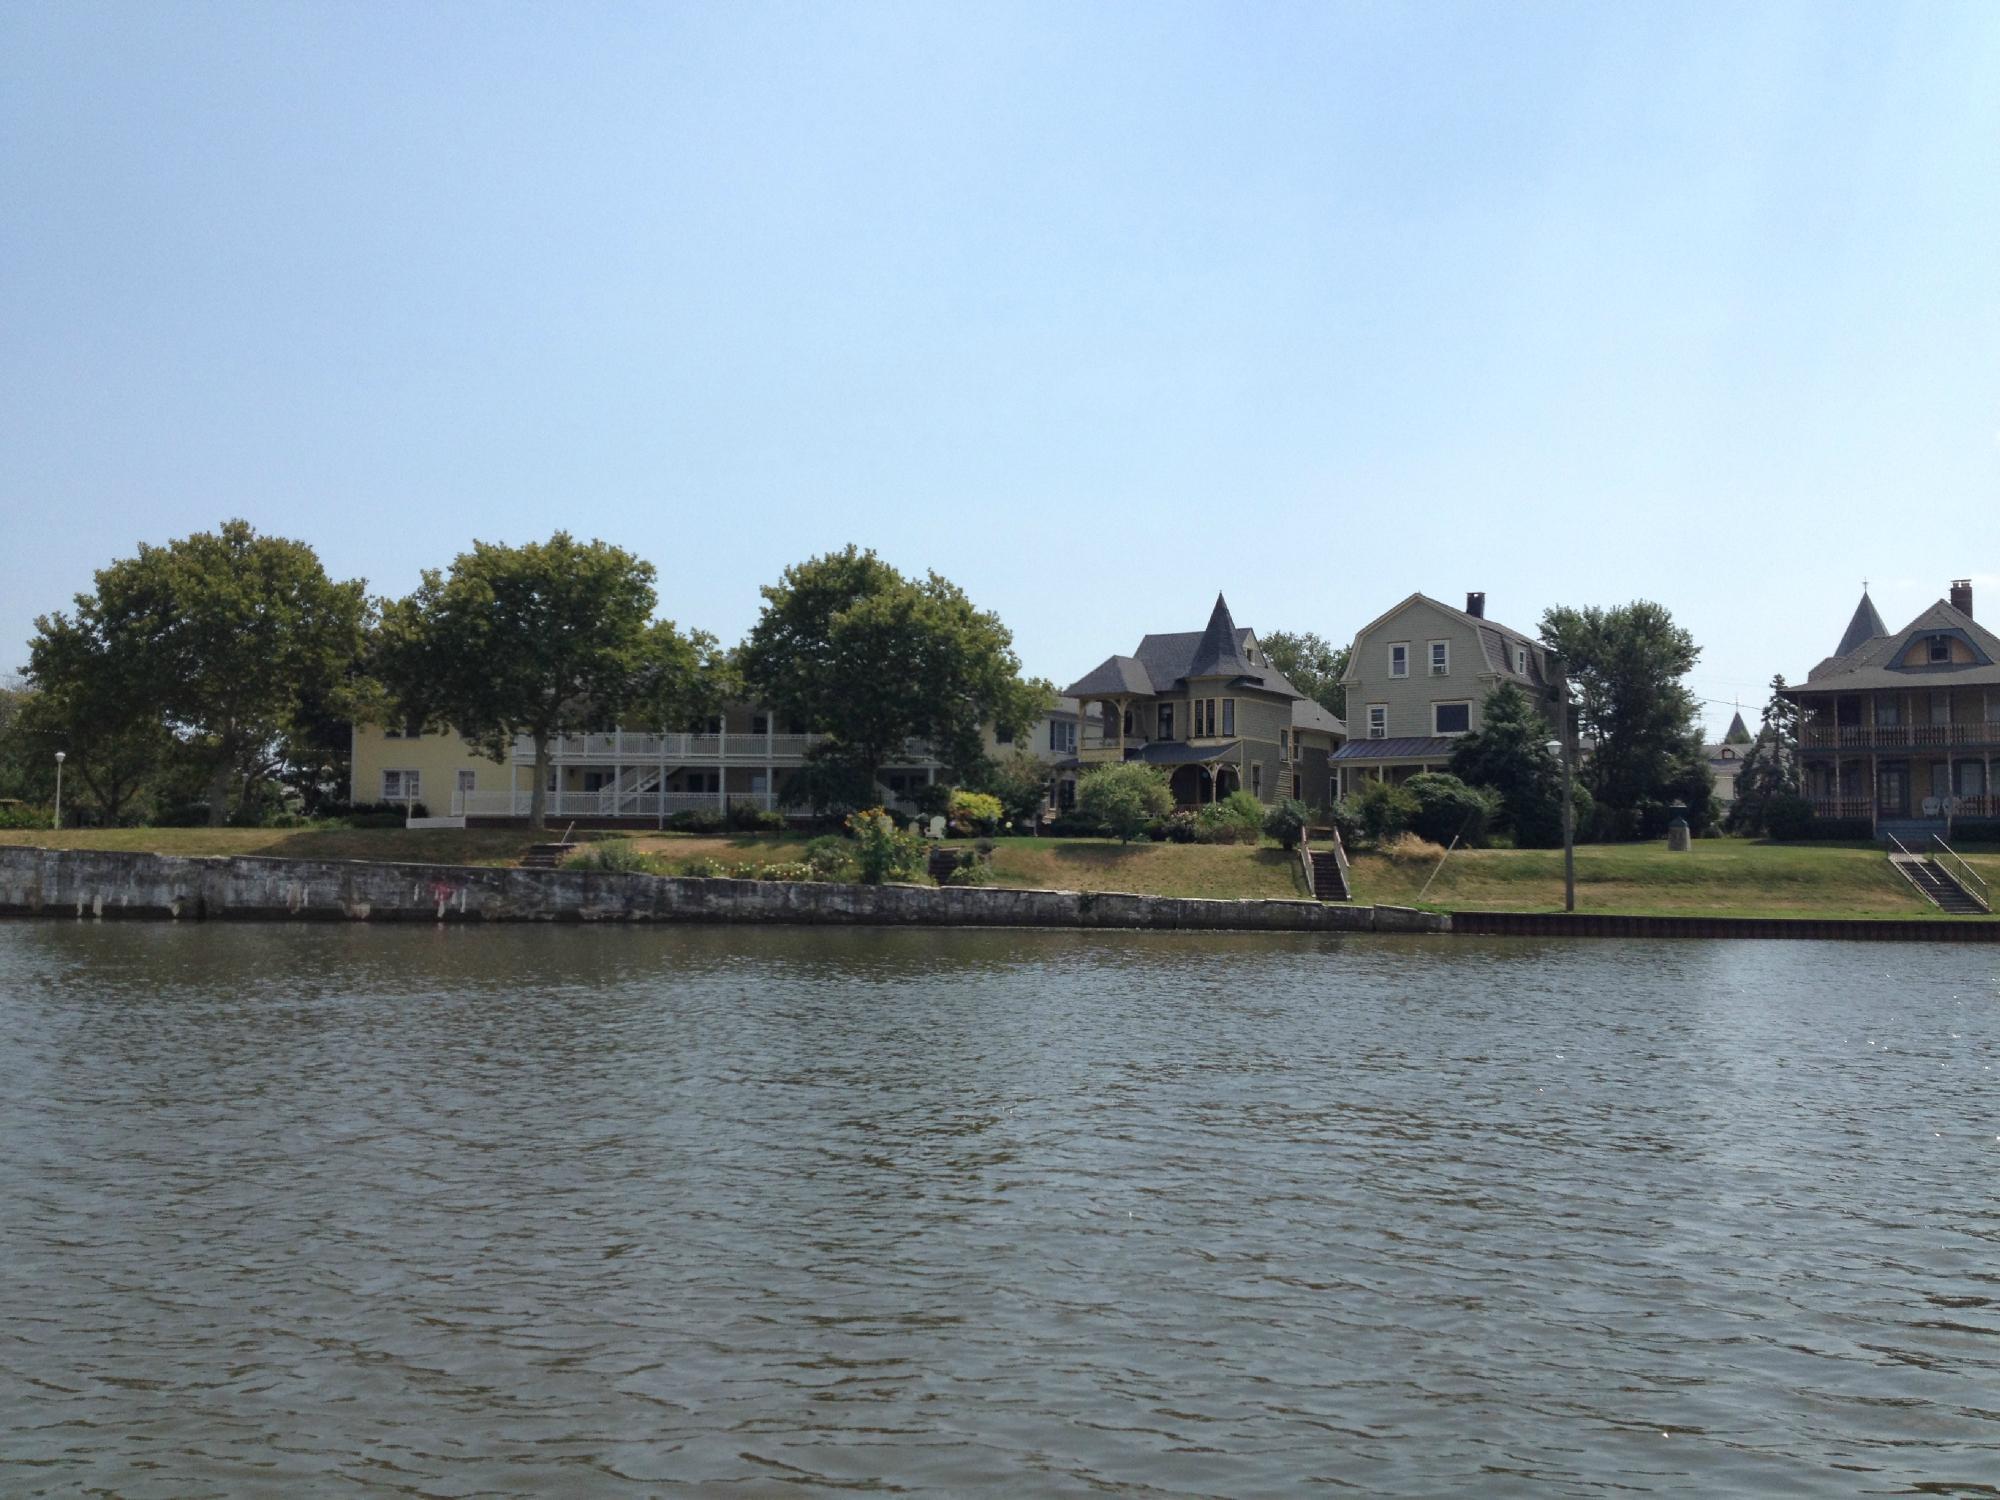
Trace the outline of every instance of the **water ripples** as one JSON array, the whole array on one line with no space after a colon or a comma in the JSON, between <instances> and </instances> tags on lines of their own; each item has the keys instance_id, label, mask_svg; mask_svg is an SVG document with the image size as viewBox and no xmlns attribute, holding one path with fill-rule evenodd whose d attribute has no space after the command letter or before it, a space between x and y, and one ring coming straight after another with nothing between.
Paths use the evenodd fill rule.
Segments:
<instances>
[{"instance_id":1,"label":"water ripples","mask_svg":"<svg viewBox=\"0 0 2000 1500\"><path fill-rule=\"evenodd\" d=\"M416 1496L873 1493L1213 1495L2000 1494L1999 970L1976 950L1791 943L1591 943L947 932L230 929L23 924L0 929L0 1493L150 1496L351 1493Z\"/></svg>"}]
</instances>

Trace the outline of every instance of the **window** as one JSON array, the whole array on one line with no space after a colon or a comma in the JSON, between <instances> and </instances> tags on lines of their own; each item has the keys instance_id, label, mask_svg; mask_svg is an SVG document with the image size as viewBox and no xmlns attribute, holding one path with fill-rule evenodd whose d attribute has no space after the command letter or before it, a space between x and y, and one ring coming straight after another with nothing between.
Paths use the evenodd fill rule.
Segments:
<instances>
[{"instance_id":1,"label":"window","mask_svg":"<svg viewBox=\"0 0 2000 1500\"><path fill-rule=\"evenodd\" d=\"M1292 779L1292 787L1291 794L1294 800L1300 800L1302 796L1302 785L1300 776L1294 772Z\"/></svg>"},{"instance_id":2,"label":"window","mask_svg":"<svg viewBox=\"0 0 2000 1500\"><path fill-rule=\"evenodd\" d=\"M1407 678L1409 650L1408 643L1394 643L1389 646L1389 676L1396 679Z\"/></svg>"},{"instance_id":3,"label":"window","mask_svg":"<svg viewBox=\"0 0 2000 1500\"><path fill-rule=\"evenodd\" d=\"M420 720L411 720L403 724L385 727L383 733L385 738L394 739L416 739L422 737L422 724Z\"/></svg>"},{"instance_id":4,"label":"window","mask_svg":"<svg viewBox=\"0 0 2000 1500\"><path fill-rule=\"evenodd\" d=\"M1528 671L1528 652L1526 647L1518 645L1514 648L1515 666L1516 675L1526 676Z\"/></svg>"},{"instance_id":5,"label":"window","mask_svg":"<svg viewBox=\"0 0 2000 1500\"><path fill-rule=\"evenodd\" d=\"M1469 703L1433 703L1433 733L1438 736L1467 733L1469 729Z\"/></svg>"},{"instance_id":6,"label":"window","mask_svg":"<svg viewBox=\"0 0 2000 1500\"><path fill-rule=\"evenodd\" d=\"M752 771L750 775L750 791L754 794L762 794L768 790L766 773L762 771Z\"/></svg>"},{"instance_id":7,"label":"window","mask_svg":"<svg viewBox=\"0 0 2000 1500\"><path fill-rule=\"evenodd\" d=\"M1012 731L996 728L995 733L995 741L997 745L1011 745L1015 739Z\"/></svg>"},{"instance_id":8,"label":"window","mask_svg":"<svg viewBox=\"0 0 2000 1500\"><path fill-rule=\"evenodd\" d=\"M1434 676L1449 675L1449 641L1439 640L1429 642L1429 673Z\"/></svg>"},{"instance_id":9,"label":"window","mask_svg":"<svg viewBox=\"0 0 2000 1500\"><path fill-rule=\"evenodd\" d=\"M416 770L385 770L382 774L382 801L414 801L420 796L420 773Z\"/></svg>"},{"instance_id":10,"label":"window","mask_svg":"<svg viewBox=\"0 0 2000 1500\"><path fill-rule=\"evenodd\" d=\"M1235 703L1233 699L1222 699L1222 734L1231 735L1235 733Z\"/></svg>"},{"instance_id":11,"label":"window","mask_svg":"<svg viewBox=\"0 0 2000 1500\"><path fill-rule=\"evenodd\" d=\"M788 722L787 733L794 735L803 735L808 732L805 720L793 716Z\"/></svg>"},{"instance_id":12,"label":"window","mask_svg":"<svg viewBox=\"0 0 2000 1500\"><path fill-rule=\"evenodd\" d=\"M1157 738L1163 741L1171 741L1174 737L1174 709L1171 701L1158 704L1158 731Z\"/></svg>"},{"instance_id":13,"label":"window","mask_svg":"<svg viewBox=\"0 0 2000 1500\"><path fill-rule=\"evenodd\" d=\"M461 769L456 774L456 782L458 793L469 793L476 790L476 770L468 769Z\"/></svg>"},{"instance_id":14,"label":"window","mask_svg":"<svg viewBox=\"0 0 2000 1500\"><path fill-rule=\"evenodd\" d=\"M1929 638L1928 662L1933 663L1948 663L1950 659L1950 642L1948 637L1939 635Z\"/></svg>"},{"instance_id":15,"label":"window","mask_svg":"<svg viewBox=\"0 0 2000 1500\"><path fill-rule=\"evenodd\" d=\"M770 722L769 716L764 714L757 714L752 716L751 725L751 732L758 735L768 734Z\"/></svg>"},{"instance_id":16,"label":"window","mask_svg":"<svg viewBox=\"0 0 2000 1500\"><path fill-rule=\"evenodd\" d=\"M1877 698L1875 706L1875 724L1884 727L1894 727L1900 725L1900 704L1895 698Z\"/></svg>"},{"instance_id":17,"label":"window","mask_svg":"<svg viewBox=\"0 0 2000 1500\"><path fill-rule=\"evenodd\" d=\"M1261 775L1262 767L1261 762L1252 763L1252 793L1261 799L1262 788L1261 783Z\"/></svg>"},{"instance_id":18,"label":"window","mask_svg":"<svg viewBox=\"0 0 2000 1500\"><path fill-rule=\"evenodd\" d=\"M1281 761L1287 761L1291 758L1290 753L1289 731L1281 728L1279 744Z\"/></svg>"},{"instance_id":19,"label":"window","mask_svg":"<svg viewBox=\"0 0 2000 1500\"><path fill-rule=\"evenodd\" d=\"M1197 699L1192 701L1194 725L1191 737L1212 737L1215 733L1215 717L1216 699Z\"/></svg>"},{"instance_id":20,"label":"window","mask_svg":"<svg viewBox=\"0 0 2000 1500\"><path fill-rule=\"evenodd\" d=\"M1368 737L1372 739L1383 739L1387 737L1387 705L1383 704L1368 705L1367 714Z\"/></svg>"},{"instance_id":21,"label":"window","mask_svg":"<svg viewBox=\"0 0 2000 1500\"><path fill-rule=\"evenodd\" d=\"M1077 726L1073 721L1051 719L1049 729L1049 749L1056 752L1075 751Z\"/></svg>"}]
</instances>

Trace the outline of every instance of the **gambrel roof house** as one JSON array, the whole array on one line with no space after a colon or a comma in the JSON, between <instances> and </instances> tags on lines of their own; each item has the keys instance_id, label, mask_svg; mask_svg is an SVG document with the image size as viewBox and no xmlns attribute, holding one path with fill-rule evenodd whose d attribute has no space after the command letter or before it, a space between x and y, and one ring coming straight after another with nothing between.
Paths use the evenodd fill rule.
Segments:
<instances>
[{"instance_id":1,"label":"gambrel roof house","mask_svg":"<svg viewBox=\"0 0 2000 1500\"><path fill-rule=\"evenodd\" d=\"M1457 609L1418 591L1363 627L1354 639L1344 680L1352 736L1333 758L1343 775L1342 794L1352 789L1355 774L1398 781L1421 770L1444 770L1458 738L1480 727L1483 699L1500 682L1513 682L1539 704L1547 704L1551 691L1547 648L1529 636L1485 617L1485 594L1469 592L1465 609Z\"/></svg>"}]
</instances>

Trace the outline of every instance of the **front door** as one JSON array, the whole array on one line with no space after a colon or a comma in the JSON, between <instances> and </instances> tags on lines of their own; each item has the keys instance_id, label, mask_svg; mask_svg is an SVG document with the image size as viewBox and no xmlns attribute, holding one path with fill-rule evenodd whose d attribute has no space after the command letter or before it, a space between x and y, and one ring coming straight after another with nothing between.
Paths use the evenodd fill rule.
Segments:
<instances>
[{"instance_id":1,"label":"front door","mask_svg":"<svg viewBox=\"0 0 2000 1500\"><path fill-rule=\"evenodd\" d=\"M1878 803L1879 815L1890 817L1908 817L1909 785L1907 767L1899 762L1882 766L1879 776Z\"/></svg>"}]
</instances>

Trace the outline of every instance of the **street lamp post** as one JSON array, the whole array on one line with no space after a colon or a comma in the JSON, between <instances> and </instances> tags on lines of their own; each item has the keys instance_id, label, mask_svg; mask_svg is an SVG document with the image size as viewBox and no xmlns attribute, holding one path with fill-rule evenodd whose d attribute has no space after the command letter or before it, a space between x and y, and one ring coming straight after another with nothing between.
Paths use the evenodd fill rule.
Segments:
<instances>
[{"instance_id":1,"label":"street lamp post","mask_svg":"<svg viewBox=\"0 0 2000 1500\"><path fill-rule=\"evenodd\" d=\"M66 755L64 751L57 751L54 756L57 771L53 820L51 829L60 830L61 802L62 770Z\"/></svg>"},{"instance_id":2,"label":"street lamp post","mask_svg":"<svg viewBox=\"0 0 2000 1500\"><path fill-rule=\"evenodd\" d=\"M1575 912L1574 833L1574 805L1573 788L1575 727L1565 660L1560 652L1551 651L1548 655L1554 705L1560 715L1560 742L1551 742L1550 749L1560 751L1563 768L1563 796L1562 817L1564 852L1565 912Z\"/></svg>"}]
</instances>

